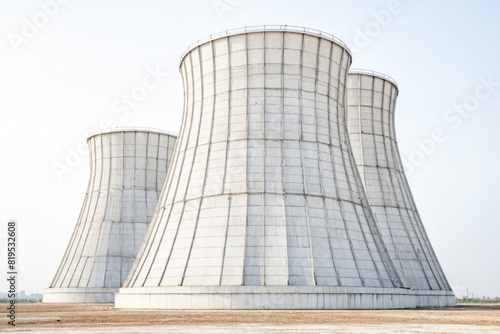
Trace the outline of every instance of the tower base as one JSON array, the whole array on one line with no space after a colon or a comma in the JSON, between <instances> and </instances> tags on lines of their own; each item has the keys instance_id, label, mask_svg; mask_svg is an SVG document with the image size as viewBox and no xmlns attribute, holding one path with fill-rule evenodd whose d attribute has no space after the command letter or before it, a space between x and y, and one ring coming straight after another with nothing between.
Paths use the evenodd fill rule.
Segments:
<instances>
[{"instance_id":1,"label":"tower base","mask_svg":"<svg viewBox=\"0 0 500 334\"><path fill-rule=\"evenodd\" d=\"M114 303L115 299L115 294L118 290L118 288L80 288L76 287L74 288L50 288L44 289L43 298L43 303Z\"/></svg>"},{"instance_id":2,"label":"tower base","mask_svg":"<svg viewBox=\"0 0 500 334\"><path fill-rule=\"evenodd\" d=\"M308 309L314 310L343 309L400 309L424 307L449 307L457 305L452 291L441 291L411 290L392 288L368 288L346 287L316 286L178 286L168 287L122 288L116 295L115 307L120 308L178 309Z\"/></svg>"}]
</instances>

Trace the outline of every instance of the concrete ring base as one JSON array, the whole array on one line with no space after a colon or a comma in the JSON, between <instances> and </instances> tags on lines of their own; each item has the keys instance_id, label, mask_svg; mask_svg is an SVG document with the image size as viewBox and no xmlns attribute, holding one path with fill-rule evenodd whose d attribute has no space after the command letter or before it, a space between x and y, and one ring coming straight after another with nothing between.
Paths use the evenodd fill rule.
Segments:
<instances>
[{"instance_id":1,"label":"concrete ring base","mask_svg":"<svg viewBox=\"0 0 500 334\"><path fill-rule=\"evenodd\" d=\"M116 288L48 288L44 289L43 298L43 303L113 303L115 300L115 293L119 290Z\"/></svg>"},{"instance_id":2,"label":"concrete ring base","mask_svg":"<svg viewBox=\"0 0 500 334\"><path fill-rule=\"evenodd\" d=\"M438 291L414 290L391 288L367 288L345 287L313 286L204 286L175 287L123 288L116 295L115 307L120 308L182 309L312 309L320 310L335 309L399 309L423 307L448 307L455 306L456 302L452 291Z\"/></svg>"}]
</instances>

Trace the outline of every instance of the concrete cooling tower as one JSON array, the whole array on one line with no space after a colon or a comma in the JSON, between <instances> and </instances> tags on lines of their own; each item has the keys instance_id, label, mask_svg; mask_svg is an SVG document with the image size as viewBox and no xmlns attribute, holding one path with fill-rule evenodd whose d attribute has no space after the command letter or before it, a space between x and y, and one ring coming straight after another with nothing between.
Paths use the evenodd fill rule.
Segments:
<instances>
[{"instance_id":1,"label":"concrete cooling tower","mask_svg":"<svg viewBox=\"0 0 500 334\"><path fill-rule=\"evenodd\" d=\"M379 73L361 70L351 70L348 76L347 87L347 122L351 145L370 205L380 229L381 235L402 281L405 287L418 290L444 291L441 303L448 305L454 305L454 298L447 280L434 252L419 215L405 175L396 139L394 121L396 98L398 94L398 88L394 80L389 77Z\"/></svg>"},{"instance_id":2,"label":"concrete cooling tower","mask_svg":"<svg viewBox=\"0 0 500 334\"><path fill-rule=\"evenodd\" d=\"M133 128L129 129L115 129L90 136L88 140L90 163L90 177L84 202L74 231L61 263L49 288L44 291L43 302L113 302L115 293L123 283L130 270L146 234L147 228L153 216L163 186L174 149L176 137L160 131Z\"/></svg>"},{"instance_id":3,"label":"concrete cooling tower","mask_svg":"<svg viewBox=\"0 0 500 334\"><path fill-rule=\"evenodd\" d=\"M368 202L352 152L345 122L345 95L347 75L351 62L351 55L344 43L329 34L303 28L267 26L230 31L200 41L183 54L180 67L184 88L184 111L180 133L163 193L143 245L124 285L116 295L116 306L120 308L211 309L299 309L400 308L421 306L423 301L438 302L439 298L427 298L429 293L406 289L384 243Z\"/></svg>"}]
</instances>

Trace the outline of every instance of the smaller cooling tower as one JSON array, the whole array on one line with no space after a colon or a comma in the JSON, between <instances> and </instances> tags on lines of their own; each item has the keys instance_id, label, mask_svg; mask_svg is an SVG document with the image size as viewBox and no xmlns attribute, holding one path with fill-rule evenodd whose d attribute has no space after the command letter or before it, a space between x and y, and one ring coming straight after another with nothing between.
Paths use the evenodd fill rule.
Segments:
<instances>
[{"instance_id":1,"label":"smaller cooling tower","mask_svg":"<svg viewBox=\"0 0 500 334\"><path fill-rule=\"evenodd\" d=\"M44 291L43 302L114 302L114 293L121 287L129 272L145 236L149 223L152 219L167 173L177 136L158 130L130 128L128 129L115 129L92 135L88 138L90 165L90 176L84 202L74 231L60 265L49 288Z\"/></svg>"},{"instance_id":2,"label":"smaller cooling tower","mask_svg":"<svg viewBox=\"0 0 500 334\"><path fill-rule=\"evenodd\" d=\"M388 76L375 72L360 70L350 70L347 82L347 125L352 149L367 195L370 206L374 214L383 239L404 286L413 290L426 291L440 301L421 302L421 306L438 305L445 306L453 305L455 301L450 287L434 252L419 215L404 172L397 144L394 124L395 106L398 90L396 82ZM443 292L433 294L430 290Z\"/></svg>"}]
</instances>

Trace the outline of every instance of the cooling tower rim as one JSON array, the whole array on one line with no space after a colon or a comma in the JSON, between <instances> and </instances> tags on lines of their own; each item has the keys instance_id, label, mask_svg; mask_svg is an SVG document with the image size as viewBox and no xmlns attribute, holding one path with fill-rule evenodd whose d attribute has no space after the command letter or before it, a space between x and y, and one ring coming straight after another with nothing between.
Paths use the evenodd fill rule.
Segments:
<instances>
[{"instance_id":1,"label":"cooling tower rim","mask_svg":"<svg viewBox=\"0 0 500 334\"><path fill-rule=\"evenodd\" d=\"M348 74L360 74L369 75L375 77L377 77L390 82L391 83L399 90L398 84L396 80L393 78L383 73L375 71L357 68L351 68Z\"/></svg>"},{"instance_id":2,"label":"cooling tower rim","mask_svg":"<svg viewBox=\"0 0 500 334\"><path fill-rule=\"evenodd\" d=\"M206 43L223 37L227 37L246 33L265 32L287 32L300 33L314 36L324 38L331 41L345 49L349 54L352 59L352 54L350 49L347 44L337 37L331 34L315 29L305 27L289 25L259 25L257 26L250 26L225 30L208 36L198 40L186 48L182 54L179 61L179 66L181 65L184 58L189 52L197 47Z\"/></svg>"},{"instance_id":3,"label":"cooling tower rim","mask_svg":"<svg viewBox=\"0 0 500 334\"><path fill-rule=\"evenodd\" d=\"M92 137L103 134L122 132L144 132L158 134L168 135L177 138L178 134L176 133L161 129L146 127L117 127L113 128L103 129L94 130L90 131L88 136L87 137L87 141Z\"/></svg>"}]
</instances>

